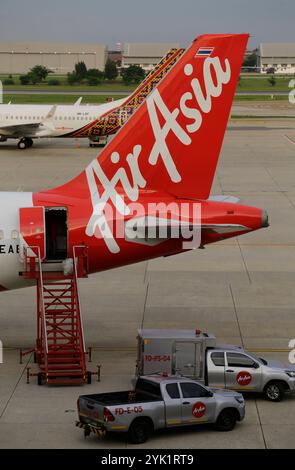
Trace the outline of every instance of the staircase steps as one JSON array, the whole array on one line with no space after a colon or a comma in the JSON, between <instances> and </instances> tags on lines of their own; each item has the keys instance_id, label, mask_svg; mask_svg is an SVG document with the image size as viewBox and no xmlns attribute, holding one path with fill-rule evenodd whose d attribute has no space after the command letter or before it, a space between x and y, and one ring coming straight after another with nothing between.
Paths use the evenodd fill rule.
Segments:
<instances>
[{"instance_id":1,"label":"staircase steps","mask_svg":"<svg viewBox=\"0 0 295 470\"><path fill-rule=\"evenodd\" d=\"M34 247L30 247L33 253L39 252L34 263L31 259L27 259L25 264L30 271L22 273L24 277L31 278L35 277L37 284L38 308L38 333L36 355L39 365L46 383L58 385L82 384L87 381L84 338L77 282L78 274L76 268L76 262L73 263L73 273L65 275L62 270L47 270L46 263L42 263L39 250ZM87 277L86 273L82 271L78 277ZM78 260L75 256L75 246L73 252L73 259ZM83 258L85 262L85 253ZM83 262L78 264L82 266Z\"/></svg>"}]
</instances>

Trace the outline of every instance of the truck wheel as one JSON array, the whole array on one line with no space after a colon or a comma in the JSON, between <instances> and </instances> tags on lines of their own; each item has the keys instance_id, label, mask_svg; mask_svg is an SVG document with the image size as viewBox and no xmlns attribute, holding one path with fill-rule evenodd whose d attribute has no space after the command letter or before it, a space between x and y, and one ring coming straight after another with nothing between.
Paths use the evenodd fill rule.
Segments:
<instances>
[{"instance_id":1,"label":"truck wheel","mask_svg":"<svg viewBox=\"0 0 295 470\"><path fill-rule=\"evenodd\" d=\"M136 444L140 444L146 442L152 433L152 427L150 423L146 420L141 418L134 420L130 426L128 433L128 438L131 443Z\"/></svg>"},{"instance_id":2,"label":"truck wheel","mask_svg":"<svg viewBox=\"0 0 295 470\"><path fill-rule=\"evenodd\" d=\"M266 385L264 389L265 398L269 400L269 401L278 402L282 400L284 396L284 389L283 385L279 382L278 381L276 382L271 382Z\"/></svg>"},{"instance_id":3,"label":"truck wheel","mask_svg":"<svg viewBox=\"0 0 295 470\"><path fill-rule=\"evenodd\" d=\"M215 428L219 431L225 432L230 431L235 427L236 421L236 416L233 410L229 409L224 409L226 410L221 411L215 424Z\"/></svg>"}]
</instances>

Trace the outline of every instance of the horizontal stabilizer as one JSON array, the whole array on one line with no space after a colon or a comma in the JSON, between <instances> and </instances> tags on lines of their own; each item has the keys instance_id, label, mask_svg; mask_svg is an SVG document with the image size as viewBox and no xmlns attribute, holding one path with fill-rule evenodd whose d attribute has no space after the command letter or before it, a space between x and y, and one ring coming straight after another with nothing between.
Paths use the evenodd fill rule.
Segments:
<instances>
[{"instance_id":1,"label":"horizontal stabilizer","mask_svg":"<svg viewBox=\"0 0 295 470\"><path fill-rule=\"evenodd\" d=\"M240 201L240 198L234 196L228 195L218 195L214 196L210 196L208 200L210 201L219 202L237 203Z\"/></svg>"}]
</instances>

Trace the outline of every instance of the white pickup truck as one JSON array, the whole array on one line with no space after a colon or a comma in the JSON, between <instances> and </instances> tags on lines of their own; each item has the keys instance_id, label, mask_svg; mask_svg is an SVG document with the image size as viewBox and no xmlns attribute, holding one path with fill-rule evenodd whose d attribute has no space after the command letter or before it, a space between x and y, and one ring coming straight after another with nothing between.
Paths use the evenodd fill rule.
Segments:
<instances>
[{"instance_id":1,"label":"white pickup truck","mask_svg":"<svg viewBox=\"0 0 295 470\"><path fill-rule=\"evenodd\" d=\"M216 429L222 431L229 431L233 429L237 421L243 420L245 413L245 403L242 395L236 392L205 387L201 384L189 379L177 377L165 377L157 375L138 378L134 391L128 391L105 393L80 396L78 400L78 411L79 419L76 423L76 427L83 428L85 437L91 433L100 434L107 432L123 432L128 433L129 440L133 443L138 444L145 442L154 430L179 426L196 425L207 423L213 423Z\"/></svg>"},{"instance_id":2,"label":"white pickup truck","mask_svg":"<svg viewBox=\"0 0 295 470\"><path fill-rule=\"evenodd\" d=\"M197 330L176 330L144 329L139 331L138 340L138 352L136 376L141 376L164 372L192 378L208 386L223 388L244 392L262 392L269 401L281 401L285 393L295 393L295 367L278 361L259 358L238 346L230 345L217 345L215 335L207 334Z\"/></svg>"}]
</instances>

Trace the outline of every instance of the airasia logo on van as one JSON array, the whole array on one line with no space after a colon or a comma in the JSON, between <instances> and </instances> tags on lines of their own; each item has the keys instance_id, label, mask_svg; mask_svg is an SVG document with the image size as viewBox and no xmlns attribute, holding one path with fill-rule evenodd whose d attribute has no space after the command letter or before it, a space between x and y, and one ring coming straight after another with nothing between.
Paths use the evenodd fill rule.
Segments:
<instances>
[{"instance_id":1,"label":"airasia logo on van","mask_svg":"<svg viewBox=\"0 0 295 470\"><path fill-rule=\"evenodd\" d=\"M198 402L194 404L192 409L192 413L195 418L200 418L204 415L206 411L206 407L204 403L202 402Z\"/></svg>"},{"instance_id":2,"label":"airasia logo on van","mask_svg":"<svg viewBox=\"0 0 295 470\"><path fill-rule=\"evenodd\" d=\"M250 373L245 371L242 371L237 374L237 378L236 379L238 384L244 386L245 386L251 383L252 377Z\"/></svg>"}]
</instances>

